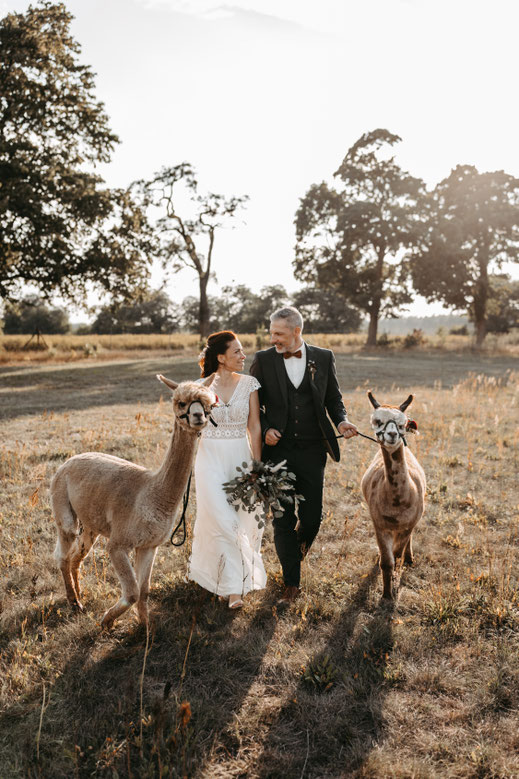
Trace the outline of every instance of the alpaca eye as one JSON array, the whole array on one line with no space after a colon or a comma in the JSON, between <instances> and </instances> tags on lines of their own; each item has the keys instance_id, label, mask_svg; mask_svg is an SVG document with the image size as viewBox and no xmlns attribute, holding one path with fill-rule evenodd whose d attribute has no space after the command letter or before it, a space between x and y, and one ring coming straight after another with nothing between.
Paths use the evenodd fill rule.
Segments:
<instances>
[{"instance_id":1,"label":"alpaca eye","mask_svg":"<svg viewBox=\"0 0 519 779\"><path fill-rule=\"evenodd\" d=\"M179 407L180 408L185 408L186 404L185 402L180 402L178 403Z\"/></svg>"}]
</instances>

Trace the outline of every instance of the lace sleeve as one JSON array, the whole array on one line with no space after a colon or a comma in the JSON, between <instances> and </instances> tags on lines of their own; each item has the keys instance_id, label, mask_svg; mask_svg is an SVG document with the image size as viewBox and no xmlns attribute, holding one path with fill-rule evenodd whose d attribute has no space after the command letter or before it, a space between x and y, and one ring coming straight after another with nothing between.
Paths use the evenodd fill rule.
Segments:
<instances>
[{"instance_id":1,"label":"lace sleeve","mask_svg":"<svg viewBox=\"0 0 519 779\"><path fill-rule=\"evenodd\" d=\"M261 388L261 384L260 383L255 377L251 376L249 376L249 394Z\"/></svg>"}]
</instances>

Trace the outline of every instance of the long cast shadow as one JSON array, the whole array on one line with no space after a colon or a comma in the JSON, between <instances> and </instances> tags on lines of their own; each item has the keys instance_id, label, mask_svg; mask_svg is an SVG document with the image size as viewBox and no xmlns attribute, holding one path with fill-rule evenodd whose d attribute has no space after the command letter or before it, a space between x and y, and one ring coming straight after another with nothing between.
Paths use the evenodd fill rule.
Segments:
<instances>
[{"instance_id":1,"label":"long cast shadow","mask_svg":"<svg viewBox=\"0 0 519 779\"><path fill-rule=\"evenodd\" d=\"M258 673L276 624L267 592L250 619L245 612L235 612L192 583L181 582L156 594L142 689L142 742L141 737L141 679L146 641L146 630L122 619L114 634L108 635L95 628L73 641L68 661L52 687L50 701L43 716L37 756L34 735L38 729L42 688L40 684L0 716L0 733L10 733L12 742L25 748L16 758L22 775L49 777L81 777L117 775L121 777L194 775L207 761L216 734L223 737ZM2 738L4 751L10 748Z\"/></svg>"},{"instance_id":2,"label":"long cast shadow","mask_svg":"<svg viewBox=\"0 0 519 779\"><path fill-rule=\"evenodd\" d=\"M40 414L46 411L62 412L110 405L155 402L160 396L154 377L157 372L163 372L178 381L197 378L199 371L195 357L166 357L159 359L148 359L72 364L56 366L0 366L0 418L8 419L24 415ZM475 356L471 354L434 353L393 355L376 353L372 354L336 354L338 379L345 393L367 382L381 390L388 389L395 383L403 383L407 386L434 386L439 379L445 387L450 387L474 372L502 377L513 370L519 371L519 358L512 356ZM247 373L250 362L250 357L245 367Z\"/></svg>"},{"instance_id":3,"label":"long cast shadow","mask_svg":"<svg viewBox=\"0 0 519 779\"><path fill-rule=\"evenodd\" d=\"M166 359L148 359L106 363L38 367L0 368L0 418L8 419L26 415L39 415L47 411L62 412L109 405L157 402L161 394L169 398L168 392L161 393L155 374L164 373L179 381L198 378L199 370L195 359Z\"/></svg>"},{"instance_id":4,"label":"long cast shadow","mask_svg":"<svg viewBox=\"0 0 519 779\"><path fill-rule=\"evenodd\" d=\"M385 694L384 671L393 647L391 619L393 610L391 605L381 604L370 612L366 611L372 586L378 587L380 572L377 563L359 586L348 608L344 610L326 644L314 657L310 658L296 690L282 709L271 727L256 767L259 776L271 779L292 776L316 777L333 776L352 777L359 771L382 734L384 726L383 703ZM320 673L325 677L321 685L314 682Z\"/></svg>"}]
</instances>

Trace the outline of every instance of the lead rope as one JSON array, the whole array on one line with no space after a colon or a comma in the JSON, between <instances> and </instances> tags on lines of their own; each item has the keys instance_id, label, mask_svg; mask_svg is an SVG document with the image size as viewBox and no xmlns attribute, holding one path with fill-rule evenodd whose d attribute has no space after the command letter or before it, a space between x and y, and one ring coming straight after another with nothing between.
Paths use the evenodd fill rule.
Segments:
<instances>
[{"instance_id":1,"label":"lead rope","mask_svg":"<svg viewBox=\"0 0 519 779\"><path fill-rule=\"evenodd\" d=\"M192 477L192 473L191 471L188 481L187 487L183 497L183 511L180 519L173 531L170 538L170 542L173 546L178 547L182 546L185 542L187 537L186 522L186 513L189 500L190 488ZM174 542L174 537L182 526L182 540L178 542Z\"/></svg>"},{"instance_id":2,"label":"lead rope","mask_svg":"<svg viewBox=\"0 0 519 779\"><path fill-rule=\"evenodd\" d=\"M191 471L188 481L186 490L183 497L183 508L181 518L172 532L170 539L170 542L173 546L178 547L182 546L185 542L187 537L186 520L186 515L189 499L192 476L192 472ZM182 525L182 540L178 542L173 541L174 537L181 527ZM209 420L213 426L218 427L218 425L210 415ZM180 416L179 418L188 418L188 413Z\"/></svg>"}]
</instances>

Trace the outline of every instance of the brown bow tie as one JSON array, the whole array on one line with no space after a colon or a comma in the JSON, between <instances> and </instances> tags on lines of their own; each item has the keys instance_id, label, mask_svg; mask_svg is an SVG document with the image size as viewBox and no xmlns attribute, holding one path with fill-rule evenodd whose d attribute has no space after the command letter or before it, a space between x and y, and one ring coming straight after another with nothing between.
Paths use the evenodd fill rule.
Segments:
<instances>
[{"instance_id":1,"label":"brown bow tie","mask_svg":"<svg viewBox=\"0 0 519 779\"><path fill-rule=\"evenodd\" d=\"M302 356L302 352L300 348L298 351L292 352L288 351L283 353L283 355L284 359L288 359L292 357L301 358Z\"/></svg>"}]
</instances>

